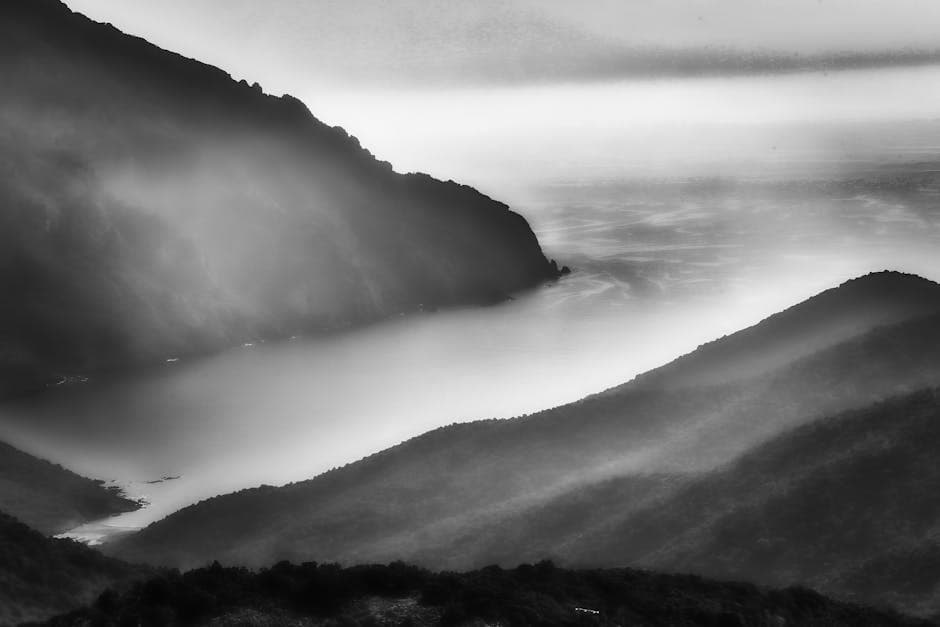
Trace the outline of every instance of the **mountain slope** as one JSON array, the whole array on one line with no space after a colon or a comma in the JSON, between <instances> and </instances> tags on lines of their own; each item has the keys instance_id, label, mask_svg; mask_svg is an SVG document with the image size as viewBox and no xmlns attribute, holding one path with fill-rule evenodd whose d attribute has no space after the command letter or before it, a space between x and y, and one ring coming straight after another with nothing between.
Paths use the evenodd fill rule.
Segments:
<instances>
[{"instance_id":1,"label":"mountain slope","mask_svg":"<svg viewBox=\"0 0 940 627\"><path fill-rule=\"evenodd\" d=\"M414 558L426 562L451 552L458 554L470 545L480 561L512 564L546 555L566 564L599 566L630 565L782 586L797 583L811 586L837 598L892 606L909 613L932 616L940 614L940 543L936 540L940 519L940 473L935 458L940 439L940 388L906 394L862 409L810 422L755 448L725 467L703 475L621 476L579 488L520 511L469 525L437 547L430 544Z\"/></svg>"},{"instance_id":2,"label":"mountain slope","mask_svg":"<svg viewBox=\"0 0 940 627\"><path fill-rule=\"evenodd\" d=\"M105 589L122 585L134 579L148 575L153 572L141 567L131 566L105 556L77 542L47 538L0 511L0 625L15 624L28 621L44 620L56 614L72 610L93 600Z\"/></svg>"},{"instance_id":3,"label":"mountain slope","mask_svg":"<svg viewBox=\"0 0 940 627\"><path fill-rule=\"evenodd\" d=\"M60 466L32 456L0 441L0 502L5 511L45 534L50 535L62 532L91 520L137 509L139 504L123 497L118 490L104 487L101 482L80 476Z\"/></svg>"},{"instance_id":4,"label":"mountain slope","mask_svg":"<svg viewBox=\"0 0 940 627\"><path fill-rule=\"evenodd\" d=\"M335 328L422 308L489 303L558 276L558 269L546 259L526 221L503 205L467 187L417 174L398 175L342 130L320 123L296 98L266 96L259 87L236 82L220 70L174 54L73 13L56 0L12 0L0 6L0 207L0 386L9 394L95 371L145 363L265 337Z\"/></svg>"},{"instance_id":5,"label":"mountain slope","mask_svg":"<svg viewBox=\"0 0 940 627\"><path fill-rule=\"evenodd\" d=\"M857 278L817 295L811 299L773 315L754 326L710 342L664 366L640 375L628 385L647 388L670 389L694 385L711 385L766 372L796 359L865 332L876 326L890 324L940 310L940 293L934 283L918 276L886 271Z\"/></svg>"},{"instance_id":6,"label":"mountain slope","mask_svg":"<svg viewBox=\"0 0 940 627\"><path fill-rule=\"evenodd\" d=\"M922 614L940 613L940 546L937 541L940 518L940 470L935 460L940 441L940 390L934 388L810 423L758 447L724 469L693 480L657 504L623 516L565 543L562 554L576 563L605 564L635 564L780 585L800 582L842 597L893 605Z\"/></svg>"},{"instance_id":7,"label":"mountain slope","mask_svg":"<svg viewBox=\"0 0 940 627\"><path fill-rule=\"evenodd\" d=\"M685 523L697 525L711 504L735 510L754 495L760 494L759 483L730 490L719 500L720 490L710 486L696 502L687 492L687 484L709 476L718 464L700 464L699 459L734 461L740 453L758 459L777 442L791 437L785 427L781 435L781 424L809 424L808 430L841 407L864 405L887 395L908 393L922 385L936 386L940 381L940 315L875 330L859 338L798 361L764 378L769 385L755 387L756 397L711 425L692 425L679 437L665 441L657 450L659 460L681 459L683 464L627 468L625 472L570 487L517 508L505 508L486 516L466 519L433 535L429 534L412 558L425 563L501 563L508 564L547 556L582 565L613 565L634 563L655 546L671 546L685 529L662 519L642 526L637 518L679 506L688 514ZM798 446L788 449L793 466L782 465L780 472L760 475L774 489L803 474L796 465ZM723 476L756 478L754 469L735 466ZM747 578L748 574L734 571L708 571L715 576ZM898 480L916 480L918 473L899 471ZM767 582L779 585L804 579L781 577ZM652 566L684 569L679 564L651 562ZM898 385L886 387L886 375L897 376ZM845 447L852 448L851 432L845 434ZM840 503L839 494L830 494L830 503ZM834 460L841 458L834 447L828 452ZM903 420L889 429L904 430ZM876 355L894 355L884 361Z\"/></svg>"},{"instance_id":8,"label":"mountain slope","mask_svg":"<svg viewBox=\"0 0 940 627\"><path fill-rule=\"evenodd\" d=\"M721 385L669 391L623 388L534 415L511 420L468 423L439 429L320 477L280 488L265 487L214 498L187 508L108 548L124 558L180 566L196 565L214 559L261 566L279 559L332 559L350 562L415 558L424 564L452 568L476 567L488 560L512 563L527 543L488 543L512 516L608 479L630 475L633 483L616 489L635 506L672 490L674 476L705 472L731 460L749 448L792 427L826 415L940 382L940 313L873 330L762 375Z\"/></svg>"}]
</instances>

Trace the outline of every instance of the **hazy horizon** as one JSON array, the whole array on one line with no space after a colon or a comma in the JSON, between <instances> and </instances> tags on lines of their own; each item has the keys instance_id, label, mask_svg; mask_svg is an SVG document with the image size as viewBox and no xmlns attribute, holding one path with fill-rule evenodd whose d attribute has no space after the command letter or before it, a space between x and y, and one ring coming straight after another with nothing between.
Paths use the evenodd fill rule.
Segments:
<instances>
[{"instance_id":1,"label":"hazy horizon","mask_svg":"<svg viewBox=\"0 0 940 627\"><path fill-rule=\"evenodd\" d=\"M297 95L319 119L343 127L379 158L390 161L397 171L421 171L466 183L515 206L525 202L533 185L594 178L776 175L785 164L812 152L826 175L842 173L830 164L859 162L896 139L877 130L877 125L902 120L930 123L938 118L940 95L934 88L935 66L918 64L883 70L809 68L801 72L741 72L740 60L750 54L883 54L939 50L931 37L940 27L940 5L922 2L852 4L841 2L762 3L677 1L652 5L600 1L574 6L561 2L440 5L417 1L393 6L362 1L353 12L344 3L284 1L268 8L245 2L127 2L71 0L68 6L174 51L220 67L237 78L259 83L268 93ZM653 65L644 71L642 50L716 55L716 71L689 75ZM917 132L928 139L938 134L930 124ZM734 71L720 76L724 54ZM882 88L871 91L872 80L878 80Z\"/></svg>"},{"instance_id":2,"label":"hazy horizon","mask_svg":"<svg viewBox=\"0 0 940 627\"><path fill-rule=\"evenodd\" d=\"M736 55L896 54L903 51L940 51L935 35L940 27L940 7L926 0L877 0L861 3L844 0L775 0L771 2L678 0L659 2L597 0L578 2L524 0L445 4L424 0L384 3L361 0L350 2L284 0L263 5L243 0L170 0L157 4L143 0L68 0L70 7L169 49L222 67L239 79L257 81L273 93L296 90L310 91L312 87L343 88L466 86L595 80L604 82L635 74L638 68L625 61L643 51L725 52L732 66Z\"/></svg>"}]
</instances>

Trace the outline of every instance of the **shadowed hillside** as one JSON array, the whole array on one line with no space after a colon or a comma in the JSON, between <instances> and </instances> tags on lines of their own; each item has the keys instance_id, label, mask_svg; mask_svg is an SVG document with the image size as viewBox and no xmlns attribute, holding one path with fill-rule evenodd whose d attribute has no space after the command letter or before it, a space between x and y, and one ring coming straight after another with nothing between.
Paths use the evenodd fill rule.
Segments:
<instances>
[{"instance_id":1,"label":"shadowed hillside","mask_svg":"<svg viewBox=\"0 0 940 627\"><path fill-rule=\"evenodd\" d=\"M940 561L936 533L940 520L940 471L935 456L940 444L940 393L935 388L808 424L760 446L726 468L691 482L667 499L632 515L620 516L606 508L618 521L579 535L563 551L576 563L607 564L639 564L656 568L783 585L800 582L838 596L896 606L921 614L940 614Z\"/></svg>"},{"instance_id":2,"label":"shadowed hillside","mask_svg":"<svg viewBox=\"0 0 940 627\"><path fill-rule=\"evenodd\" d=\"M565 564L603 566L630 565L780 586L799 583L848 600L894 606L906 612L929 616L940 616L940 548L935 537L940 518L940 480L935 454L940 442L940 390L926 390L809 423L757 447L729 465L703 475L627 475L584 486L525 509L466 526L460 534L416 557L420 561L442 560L450 552L459 554L463 547L472 546L477 559L512 564L546 555Z\"/></svg>"},{"instance_id":3,"label":"shadowed hillside","mask_svg":"<svg viewBox=\"0 0 940 627\"><path fill-rule=\"evenodd\" d=\"M548 530L515 536L513 517L573 493L587 498L594 489L612 500L604 506L628 512L666 496L681 477L712 470L787 429L845 409L864 406L886 397L937 384L940 378L940 313L872 330L758 376L715 386L700 386L674 391L635 389L629 386L535 415L511 420L468 423L439 429L315 479L278 488L264 487L210 499L185 509L108 548L124 558L190 567L215 559L261 566L280 559L329 559L349 563L394 559L418 560L423 564L456 568L476 567L495 560L510 565L533 547L557 553L551 543L570 522L539 517ZM626 476L628 481L605 492L604 481ZM597 506L584 504L588 522ZM936 283L921 282L927 292L939 289ZM601 508L596 523L603 523L605 514ZM861 280L882 281L880 274ZM813 307L813 299L798 307Z\"/></svg>"},{"instance_id":4,"label":"shadowed hillside","mask_svg":"<svg viewBox=\"0 0 940 627\"><path fill-rule=\"evenodd\" d=\"M47 538L0 511L0 625L17 624L28 621L44 620L55 614L61 613L92 602L103 590L152 573L149 569L128 565L105 556L77 542Z\"/></svg>"},{"instance_id":5,"label":"shadowed hillside","mask_svg":"<svg viewBox=\"0 0 940 627\"><path fill-rule=\"evenodd\" d=\"M48 624L62 627L93 624L325 625L346 624L470 625L489 624L525 625L756 626L796 625L859 626L927 625L919 621L888 612L831 601L808 589L765 590L749 584L716 582L690 576L664 575L626 569L573 571L556 568L548 561L504 571L496 566L465 573L434 573L400 563L341 568L336 565L309 563L298 566L283 562L257 573L214 565L207 568L156 578L137 585L125 595L104 594L94 607L57 618Z\"/></svg>"},{"instance_id":6,"label":"shadowed hillside","mask_svg":"<svg viewBox=\"0 0 940 627\"><path fill-rule=\"evenodd\" d=\"M215 349L253 339L332 329L405 312L443 306L492 303L557 276L523 217L471 188L420 174L396 174L344 131L321 123L296 98L271 96L212 67L179 56L74 13L56 0L11 0L0 5L0 193L0 394L23 391L105 370Z\"/></svg>"},{"instance_id":7,"label":"shadowed hillside","mask_svg":"<svg viewBox=\"0 0 940 627\"><path fill-rule=\"evenodd\" d=\"M32 456L0 442L0 503L6 512L25 522L31 527L49 535L63 532L90 520L137 509L139 504L122 496L119 490L104 487L101 482L80 476L60 466Z\"/></svg>"},{"instance_id":8,"label":"shadowed hillside","mask_svg":"<svg viewBox=\"0 0 940 627\"><path fill-rule=\"evenodd\" d=\"M935 386L940 379L937 326L940 320L935 316L876 331L798 362L771 377L782 388L762 388L767 407L755 402L723 424L707 429L693 428L688 436L659 448L660 456L692 462L703 455L725 450L730 461L735 457L727 443L749 431L753 448L741 447L746 460L767 462L768 451L777 451L794 437L789 430L774 438L762 419L778 419L786 414L776 404L805 392L804 401L821 409L794 433L808 434L779 454L777 472L756 472L753 466L737 463L720 474L736 487L723 492L711 482L714 466L701 465L697 471L676 464L665 474L652 464L572 487L519 506L496 508L486 516L469 516L427 535L412 558L427 563L512 563L548 556L569 563L588 565L619 565L637 563L684 571L686 564L656 558L657 548L675 550L688 525L697 530L710 507L736 513L763 490L782 490L795 508L816 498L787 485L814 475L827 459L832 463L852 457L855 441L852 423L826 418L823 408L844 393L859 402L889 391L874 384L884 376L872 364L873 354L895 352L901 362L909 357L908 384L893 388L898 393L917 387L916 381ZM907 483L931 482L932 444L928 430L940 427L926 419L916 422L908 410L936 411L929 393L917 392L886 408L877 405L870 411L883 413L865 424L873 441L887 447L900 438L912 445L921 443L920 458L910 457L911 467L884 468L883 489L903 494ZM809 549L793 559L806 565L802 572L784 566L757 573L771 562L761 551L754 558L753 570L708 570L707 574L747 579L751 576L777 585L806 581L823 586L821 578L806 579L820 568L813 556L825 552ZM828 533L838 534L847 508L840 507L850 494L865 494L870 487L862 477L846 471L842 483L822 491L824 502L840 513L831 521ZM906 523L919 510L911 505L918 488L912 488L890 513L875 501L855 503L862 518L880 520L889 527ZM729 546L701 548L701 564L713 564L725 558L740 568ZM831 440L817 443L828 447L807 468L798 465L811 450L809 439L826 432ZM807 506L785 520L814 520L812 507ZM888 532L873 546L907 540ZM684 514L680 522L670 521L667 514L674 507ZM704 483L697 500L691 497L689 484ZM775 545L783 554L790 551L791 543L781 540ZM735 530L722 536L732 544L738 536ZM805 372L807 377L786 378L786 373ZM918 507L929 507L930 497L923 496ZM817 424L831 424L828 430L814 431ZM918 354L918 345L930 346L929 352ZM929 353L932 366L918 358ZM934 494L927 485L921 486L926 496Z\"/></svg>"}]
</instances>

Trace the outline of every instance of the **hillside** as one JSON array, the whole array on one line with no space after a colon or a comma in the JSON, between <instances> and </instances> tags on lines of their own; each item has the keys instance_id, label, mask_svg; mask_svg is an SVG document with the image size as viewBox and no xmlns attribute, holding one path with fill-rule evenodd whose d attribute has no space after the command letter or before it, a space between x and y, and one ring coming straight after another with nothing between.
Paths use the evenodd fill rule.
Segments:
<instances>
[{"instance_id":1,"label":"hillside","mask_svg":"<svg viewBox=\"0 0 940 627\"><path fill-rule=\"evenodd\" d=\"M934 283L918 276L886 271L850 280L839 286L825 291L809 300L775 314L753 326L701 346L697 350L666 365L639 376L629 384L636 387L667 389L697 385L711 385L766 372L796 359L865 332L876 326L890 324L940 310L940 291Z\"/></svg>"},{"instance_id":2,"label":"hillside","mask_svg":"<svg viewBox=\"0 0 940 627\"><path fill-rule=\"evenodd\" d=\"M138 509L139 504L123 497L118 490L105 487L101 482L80 476L60 466L32 456L0 441L0 502L4 511L46 535L58 534L88 521Z\"/></svg>"},{"instance_id":3,"label":"hillside","mask_svg":"<svg viewBox=\"0 0 940 627\"><path fill-rule=\"evenodd\" d=\"M28 621L45 620L56 614L72 610L94 600L104 590L110 587L122 587L131 580L153 574L149 569L128 565L107 557L77 542L47 538L0 511L0 625L10 625Z\"/></svg>"},{"instance_id":4,"label":"hillside","mask_svg":"<svg viewBox=\"0 0 940 627\"><path fill-rule=\"evenodd\" d=\"M894 398L862 409L812 421L751 450L732 463L704 475L626 475L584 486L530 507L466 527L462 533L415 556L420 561L432 561L471 545L480 562L518 563L546 555L564 564L602 566L629 565L781 586L797 583L811 586L835 598L892 606L917 615L940 616L940 550L935 537L940 518L940 477L935 458L940 439L940 389L934 388Z\"/></svg>"},{"instance_id":5,"label":"hillside","mask_svg":"<svg viewBox=\"0 0 940 627\"><path fill-rule=\"evenodd\" d=\"M524 218L471 188L420 174L399 174L374 157L342 129L320 123L296 98L265 95L260 86L235 81L219 69L182 57L74 13L56 0L12 0L0 4L0 190L0 373L0 394L23 392L101 371L157 362L262 338L334 329L421 309L491 303L559 276L558 268L547 260Z\"/></svg>"},{"instance_id":6,"label":"hillside","mask_svg":"<svg viewBox=\"0 0 940 627\"><path fill-rule=\"evenodd\" d=\"M281 560L338 560L348 563L405 559L436 567L465 568L496 561L511 565L527 547L525 531L520 542L503 541L514 536L505 521L572 492L583 494L610 479L629 476L629 484L614 487L614 506L628 510L663 497L675 484L675 478L709 471L786 430L825 415L876 402L886 397L937 384L940 379L940 313L876 329L758 376L721 385L672 391L636 389L629 386L535 415L504 421L486 421L445 427L311 480L277 488L263 487L211 499L184 509L107 548L123 558L177 566L197 566L213 559L258 566ZM546 534L532 533L533 542Z\"/></svg>"},{"instance_id":7,"label":"hillside","mask_svg":"<svg viewBox=\"0 0 940 627\"><path fill-rule=\"evenodd\" d=\"M923 615L940 614L940 550L935 539L940 520L940 475L935 455L940 443L940 390L936 387L810 423L759 446L725 468L690 481L662 501L638 511L622 513L609 506L605 508L611 520L586 532L583 528L565 538L556 537L562 555L575 563L630 564L780 585L800 582L839 597L893 605Z\"/></svg>"},{"instance_id":8,"label":"hillside","mask_svg":"<svg viewBox=\"0 0 940 627\"><path fill-rule=\"evenodd\" d=\"M910 361L908 384L895 386L894 393L901 394L898 408L876 406L869 411L896 412L905 419L884 418L879 428L877 415L868 425L872 438L884 437L883 444L905 432L909 416L903 412L916 406L924 392L914 392L909 405L904 395L917 388L917 381L934 387L940 380L937 364L939 335L932 331L940 322L937 315L894 327L888 327L797 362L771 377L781 388L764 387L766 407L758 400L723 424L695 430L658 450L661 457L692 460L710 450L727 451L726 464L694 468L672 465L668 472L651 465L582 483L515 508L502 508L482 517L471 517L427 537L412 558L424 563L475 564L494 562L509 564L546 556L571 564L611 566L636 563L684 571L685 565L668 561L641 561L658 547L674 547L689 525L697 530L710 506L737 512L763 489L785 491L794 506L815 501L787 484L810 476L826 458L841 460L854 450L853 424L827 417L822 409L843 394L864 405L864 399L878 398L887 388L868 394L883 377L872 365L872 355L890 352ZM781 442L791 442L791 429L775 435L759 420L783 416L779 406L783 399L800 397L798 393L807 395L802 400L821 409L795 431L817 435L816 424L833 424L826 432L832 440L817 443L829 447L812 460L818 465L800 466L806 455L799 449L817 450L811 434L784 449ZM767 564L759 561L753 572L714 570L704 571L715 576L762 580L777 585L807 581L822 586L820 579L804 579L805 571L788 578L792 571L781 567L770 580L758 571ZM736 460L740 452L745 460L768 460L768 451L780 451L780 468L762 473ZM931 477L913 468L885 470L887 479L915 482ZM732 435L739 437L749 431L751 444L733 452L727 447ZM711 547L702 549L702 560L715 562L714 554L730 556L733 552ZM724 492L712 482L716 476L739 480ZM658 515L678 507L686 516L679 522ZM837 510L843 496L833 488L825 496ZM924 438L921 464L930 464L930 438ZM801 554L809 571L819 566L811 557L821 552ZM904 436L918 443L921 432L911 427ZM692 498L689 486L703 484L698 499ZM883 513L873 501L868 517L876 517ZM813 520L812 512L806 509L792 515ZM931 348L920 355L911 347L920 343ZM880 544L901 540L889 533ZM839 533L839 523L833 521L830 533ZM846 473L846 491L855 475ZM789 545L782 541L777 548L789 552ZM931 353L932 366L920 358ZM903 521L904 512L896 509L893 514ZM923 378L909 374L922 368ZM806 377L792 377L786 374L805 373ZM853 388L842 387L854 379Z\"/></svg>"},{"instance_id":9,"label":"hillside","mask_svg":"<svg viewBox=\"0 0 940 627\"><path fill-rule=\"evenodd\" d=\"M465 573L434 573L401 563L341 568L335 565L310 563L297 566L284 562L259 572L222 567L216 563L207 568L155 578L137 585L125 595L105 595L93 607L51 620L49 625L64 627L93 624L298 625L374 624L387 625L468 625L491 624L524 625L741 626L745 625L862 626L924 625L928 623L884 611L832 601L808 589L767 590L748 584L709 581L693 576L663 575L627 569L577 571L558 569L548 561L504 571L496 566Z\"/></svg>"}]
</instances>

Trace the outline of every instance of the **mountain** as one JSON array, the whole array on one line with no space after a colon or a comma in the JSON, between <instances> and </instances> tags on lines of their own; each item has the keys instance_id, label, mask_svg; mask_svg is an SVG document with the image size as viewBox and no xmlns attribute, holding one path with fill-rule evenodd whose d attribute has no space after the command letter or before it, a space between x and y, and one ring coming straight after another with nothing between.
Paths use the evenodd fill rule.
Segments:
<instances>
[{"instance_id":1,"label":"mountain","mask_svg":"<svg viewBox=\"0 0 940 627\"><path fill-rule=\"evenodd\" d=\"M638 387L668 389L698 385L711 385L761 373L869 330L876 326L890 324L940 310L940 293L932 282L918 276L886 271L854 279L774 315L751 327L701 346L697 350L666 365L641 375L628 385Z\"/></svg>"},{"instance_id":2,"label":"mountain","mask_svg":"<svg viewBox=\"0 0 940 627\"><path fill-rule=\"evenodd\" d=\"M690 481L660 502L625 515L607 506L611 521L555 540L562 548L557 552L575 563L630 564L780 585L800 582L837 597L899 607L921 615L940 615L940 545L937 540L940 518L940 471L935 459L940 442L940 389L933 388L812 422L780 436L752 450L729 466ZM602 502L591 499L587 506L601 506Z\"/></svg>"},{"instance_id":3,"label":"mountain","mask_svg":"<svg viewBox=\"0 0 940 627\"><path fill-rule=\"evenodd\" d=\"M280 560L340 560L347 563L404 559L435 567L474 568L493 562L511 564L530 557L530 547L554 555L553 542L568 526L566 518L537 517L548 529L536 532L517 524L519 516L547 507L560 498L585 499L580 508L583 523L604 523L610 508L626 513L659 502L689 478L708 473L789 429L828 415L940 383L940 313L924 315L920 306L910 309L911 319L867 329L860 334L764 373L717 385L664 390L627 385L565 406L516 419L483 421L441 428L314 479L276 488L265 486L207 500L184 509L106 548L125 559L184 567L201 565L213 559L259 567ZM886 281L918 286L927 301L940 285L894 274L875 274L838 288L853 291L867 284L881 291ZM816 297L790 310L790 315L817 308ZM884 290L886 301L903 294L903 303L909 301L906 290ZM751 333L754 338L774 337L759 325ZM855 308L856 298L845 298L846 307Z\"/></svg>"},{"instance_id":4,"label":"mountain","mask_svg":"<svg viewBox=\"0 0 940 627\"><path fill-rule=\"evenodd\" d=\"M0 441L0 501L4 510L47 536L63 532L88 521L138 509L140 504L123 497L119 490L103 486L102 482L80 476L58 465L32 456Z\"/></svg>"},{"instance_id":5,"label":"mountain","mask_svg":"<svg viewBox=\"0 0 940 627\"><path fill-rule=\"evenodd\" d=\"M97 624L296 625L376 624L381 625L554 625L713 626L774 625L864 626L925 625L932 624L889 612L833 601L807 589L767 590L748 584L711 581L693 576L665 575L626 569L577 571L561 569L547 561L506 570L494 566L467 573L434 573L401 563L343 568L333 564L306 563L298 566L283 562L256 573L243 569L221 567L217 562L207 568L156 577L138 584L124 595L104 594L94 606L55 618L47 624L57 627Z\"/></svg>"},{"instance_id":6,"label":"mountain","mask_svg":"<svg viewBox=\"0 0 940 627\"><path fill-rule=\"evenodd\" d=\"M642 526L637 518L693 502L685 490L689 484L737 462L741 455L758 460L780 440L790 437L791 428L772 428L763 421L786 419L789 409L780 405L788 399L799 399L786 424L812 426L830 419L826 408L862 405L895 393L903 396L922 384L934 386L940 383L940 335L937 331L940 317L936 315L873 331L863 337L799 361L770 377L775 385L756 388L757 399L741 406L740 411L723 415L720 423L690 426L671 441L667 439L655 450L657 463L636 466L572 485L540 498L494 509L486 515L453 520L447 525L436 524L409 558L420 562L451 565L496 562L507 564L548 557L579 566L636 564L682 570L681 564L638 561L656 546L674 544L684 530L662 520ZM795 465L761 475L771 489L777 489L803 473ZM724 496L723 505L735 511L760 490L749 484ZM708 488L697 502L702 508L688 507L688 521L700 522L706 504L717 502L716 489ZM884 372L893 370L910 358L910 369L905 373L895 370L908 383L884 388ZM808 581L798 576L788 580L781 569L777 578L765 582L777 585ZM752 476L752 468L732 466L727 476ZM893 353L899 358L874 367L874 355ZM890 478L915 481L922 475L909 469ZM840 444L853 450L851 433L832 436ZM744 572L705 571L713 576L747 578ZM789 448L787 459L797 459L796 446ZM838 494L829 494L830 503L839 504ZM706 456L714 460L709 464L700 464L699 459ZM913 346L930 346L920 354ZM734 447L734 438L743 438L743 443ZM834 450L826 452L834 459L839 457ZM684 464L669 463L671 459L684 460ZM808 564L813 564L810 553L805 555ZM822 585L815 578L808 583ZM808 510L800 514L812 518Z\"/></svg>"},{"instance_id":7,"label":"mountain","mask_svg":"<svg viewBox=\"0 0 940 627\"><path fill-rule=\"evenodd\" d=\"M107 557L75 541L48 538L0 511L0 626L48 619L54 615L69 611L91 602L103 591L112 587L120 588L131 580L153 574L150 569L129 565Z\"/></svg>"},{"instance_id":8,"label":"mountain","mask_svg":"<svg viewBox=\"0 0 940 627\"><path fill-rule=\"evenodd\" d=\"M177 55L74 13L57 0L10 0L0 5L0 238L0 393L13 394L103 371L153 363L262 338L328 330L421 309L495 302L560 275L556 264L548 261L524 218L472 188L418 174L397 174L340 128L320 123L298 99L265 95L259 85L235 81L219 69Z\"/></svg>"},{"instance_id":9,"label":"mountain","mask_svg":"<svg viewBox=\"0 0 940 627\"><path fill-rule=\"evenodd\" d=\"M779 586L801 583L838 599L894 607L915 615L940 616L940 545L935 538L940 519L940 474L935 455L940 442L940 387L893 398L867 407L823 418L781 434L713 472L691 475L625 475L581 487L525 509L473 524L414 559L428 561L470 545L479 560L511 564L548 556L564 564L602 566L629 565Z\"/></svg>"}]
</instances>

